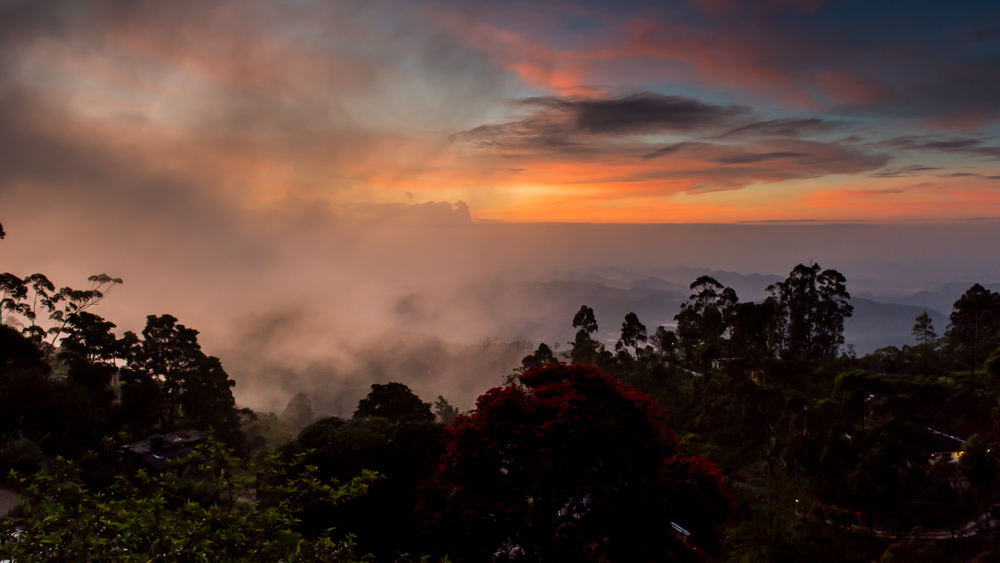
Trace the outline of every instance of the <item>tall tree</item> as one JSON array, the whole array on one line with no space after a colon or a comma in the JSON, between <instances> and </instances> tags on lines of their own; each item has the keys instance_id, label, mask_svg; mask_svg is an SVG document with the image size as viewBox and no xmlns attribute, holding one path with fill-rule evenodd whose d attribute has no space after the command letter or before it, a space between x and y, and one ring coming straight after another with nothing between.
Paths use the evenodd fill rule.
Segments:
<instances>
[{"instance_id":1,"label":"tall tree","mask_svg":"<svg viewBox=\"0 0 1000 563\"><path fill-rule=\"evenodd\" d=\"M198 332L179 323L172 315L149 316L142 334L143 338L134 349L123 377L123 406L135 413L142 413L131 408L143 405L156 405L161 431L172 433L180 416L187 423L203 429L212 426L220 433L219 437L231 443L240 438L236 427L238 417L231 389L235 384L224 371L218 358L206 356L201 349L197 339Z\"/></svg>"},{"instance_id":2,"label":"tall tree","mask_svg":"<svg viewBox=\"0 0 1000 563\"><path fill-rule=\"evenodd\" d=\"M423 420L428 421L434 421L434 415L431 410L431 404L422 402L405 384L394 382L384 384L372 384L370 393L360 401L354 414L354 418L383 417L394 423Z\"/></svg>"},{"instance_id":3,"label":"tall tree","mask_svg":"<svg viewBox=\"0 0 1000 563\"><path fill-rule=\"evenodd\" d=\"M639 357L641 353L641 347L648 341L647 331L646 327L639 321L638 317L634 312L630 312L626 316L622 324L621 335L615 346L615 350L619 352L631 347L635 353L636 357Z\"/></svg>"},{"instance_id":4,"label":"tall tree","mask_svg":"<svg viewBox=\"0 0 1000 563\"><path fill-rule=\"evenodd\" d=\"M523 358L522 361L522 370L547 364L555 361L554 355L550 347L542 341L534 353Z\"/></svg>"},{"instance_id":5,"label":"tall tree","mask_svg":"<svg viewBox=\"0 0 1000 563\"><path fill-rule=\"evenodd\" d=\"M661 412L649 397L590 366L552 364L529 370L520 376L521 384L492 389L478 399L476 411L458 417L455 426L447 430L450 441L437 475L425 485L424 518L453 542L451 554L459 561L483 561L498 553L531 561L635 561L696 560L689 546L675 539L671 522L690 530L692 543L711 551L717 546L719 526L727 520L731 506L717 468L702 458L675 458L676 441L664 430Z\"/></svg>"},{"instance_id":6,"label":"tall tree","mask_svg":"<svg viewBox=\"0 0 1000 563\"><path fill-rule=\"evenodd\" d=\"M434 411L438 422L446 426L450 426L454 420L460 413L458 409L450 404L443 396L439 395L438 399L434 405Z\"/></svg>"},{"instance_id":7,"label":"tall tree","mask_svg":"<svg viewBox=\"0 0 1000 563\"><path fill-rule=\"evenodd\" d=\"M27 286L22 279L10 273L0 274L0 324L2 324L7 313L12 313L23 314L24 307L21 301L27 294Z\"/></svg>"},{"instance_id":8,"label":"tall tree","mask_svg":"<svg viewBox=\"0 0 1000 563\"><path fill-rule=\"evenodd\" d=\"M733 363L735 368L751 372L762 370L772 358L777 348L770 335L774 335L777 312L776 302L772 299L768 299L761 303L746 302L735 305L730 311L727 322L730 333L729 345Z\"/></svg>"},{"instance_id":9,"label":"tall tree","mask_svg":"<svg viewBox=\"0 0 1000 563\"><path fill-rule=\"evenodd\" d=\"M572 346L570 353L570 358L573 363L588 364L597 364L605 352L603 346L591 336L598 331L598 326L593 309L583 304L574 317L572 324L573 328L578 328L574 341L568 343Z\"/></svg>"},{"instance_id":10,"label":"tall tree","mask_svg":"<svg viewBox=\"0 0 1000 563\"><path fill-rule=\"evenodd\" d=\"M579 328L588 334L591 335L599 329L593 309L583 304L574 317L572 324L573 328Z\"/></svg>"},{"instance_id":11,"label":"tall tree","mask_svg":"<svg viewBox=\"0 0 1000 563\"><path fill-rule=\"evenodd\" d=\"M33 340L40 344L44 339L46 331L36 324L38 320L39 313L46 312L50 314L56 311L56 306L63 298L62 292L55 292L55 286L47 277L39 273L27 276L24 280L26 287L30 290L23 304L22 313L30 323L24 330L26 335Z\"/></svg>"},{"instance_id":12,"label":"tall tree","mask_svg":"<svg viewBox=\"0 0 1000 563\"><path fill-rule=\"evenodd\" d=\"M51 297L48 305L50 312L50 318L56 324L47 331L53 336L50 345L54 346L70 321L72 315L83 312L101 302L114 287L123 283L121 278L113 278L104 273L88 277L91 287L85 290L77 290L67 287L61 288L57 294Z\"/></svg>"},{"instance_id":13,"label":"tall tree","mask_svg":"<svg viewBox=\"0 0 1000 563\"><path fill-rule=\"evenodd\" d=\"M930 371L930 357L938 336L935 331L932 320L926 310L917 316L912 330L912 334L917 340L924 366L924 375L928 375Z\"/></svg>"},{"instance_id":14,"label":"tall tree","mask_svg":"<svg viewBox=\"0 0 1000 563\"><path fill-rule=\"evenodd\" d=\"M663 325L657 327L654 333L650 338L650 340L661 354L669 356L673 355L676 347L677 337L674 331L667 330Z\"/></svg>"},{"instance_id":15,"label":"tall tree","mask_svg":"<svg viewBox=\"0 0 1000 563\"><path fill-rule=\"evenodd\" d=\"M689 362L700 364L705 372L710 371L712 360L723 355L725 333L727 329L726 321L729 310L737 304L739 300L734 290L723 285L710 276L701 276L689 286L694 293L681 306L681 311L674 317L677 322L677 333L683 350Z\"/></svg>"},{"instance_id":16,"label":"tall tree","mask_svg":"<svg viewBox=\"0 0 1000 563\"><path fill-rule=\"evenodd\" d=\"M969 398L968 431L970 436L975 433L975 373L980 364L985 360L989 351L997 347L997 334L1000 327L1000 294L991 291L976 283L955 302L946 336L952 340L969 371Z\"/></svg>"},{"instance_id":17,"label":"tall tree","mask_svg":"<svg viewBox=\"0 0 1000 563\"><path fill-rule=\"evenodd\" d=\"M790 273L787 279L767 288L778 305L782 318L779 324L783 333L782 351L786 358L796 360L804 359L809 360L835 356L843 340L844 320L853 314L853 307L848 303L850 296L846 289L846 278L835 270L822 270L818 263L811 266L799 264Z\"/></svg>"},{"instance_id":18,"label":"tall tree","mask_svg":"<svg viewBox=\"0 0 1000 563\"><path fill-rule=\"evenodd\" d=\"M111 385L119 370L119 363L127 359L131 351L134 335L120 339L112 332L116 325L97 315L85 311L71 316L66 332L67 336L62 340L58 358L69 366L68 377L76 381L88 389L93 397L101 402L109 403L114 397Z\"/></svg>"}]
</instances>

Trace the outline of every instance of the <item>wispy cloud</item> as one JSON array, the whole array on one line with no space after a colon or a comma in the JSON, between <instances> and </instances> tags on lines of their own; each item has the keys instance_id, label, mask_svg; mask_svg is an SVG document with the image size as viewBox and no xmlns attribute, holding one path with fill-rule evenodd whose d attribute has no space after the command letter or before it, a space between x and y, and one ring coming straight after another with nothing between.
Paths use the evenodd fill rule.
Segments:
<instances>
[{"instance_id":1,"label":"wispy cloud","mask_svg":"<svg viewBox=\"0 0 1000 563\"><path fill-rule=\"evenodd\" d=\"M991 138L975 137L961 137L955 136L944 138L933 136L903 136L888 139L879 143L880 145L904 150L934 152L967 154L996 159L1000 159L1000 146L995 145L996 140Z\"/></svg>"}]
</instances>

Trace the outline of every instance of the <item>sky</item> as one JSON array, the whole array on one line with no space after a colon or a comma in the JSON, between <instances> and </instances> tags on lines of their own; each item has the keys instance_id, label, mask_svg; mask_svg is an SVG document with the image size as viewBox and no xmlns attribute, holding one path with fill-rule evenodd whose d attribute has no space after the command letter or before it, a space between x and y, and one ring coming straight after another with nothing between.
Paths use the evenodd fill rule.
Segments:
<instances>
[{"instance_id":1,"label":"sky","mask_svg":"<svg viewBox=\"0 0 1000 563\"><path fill-rule=\"evenodd\" d=\"M232 360L262 348L260 335L284 326L270 358L285 358L282 374L341 364L353 345L389 330L425 330L453 341L476 342L493 330L481 315L442 313L456 289L501 276L527 278L562 269L692 266L780 275L813 260L857 279L914 291L934 282L1000 280L995 241L1000 229L1000 3L983 1L684 0L652 2L320 1L0 0L0 221L9 236L0 243L0 271L46 273L59 285L83 286L88 275L104 272L125 280L100 310L124 330L141 330L145 315L170 313L199 330L208 351ZM434 303L414 318L413 303Z\"/></svg>"},{"instance_id":2,"label":"sky","mask_svg":"<svg viewBox=\"0 0 1000 563\"><path fill-rule=\"evenodd\" d=\"M463 201L474 221L667 222L955 220L998 216L1000 77L1000 7L994 2L768 0L764 1L578 2L182 1L3 1L2 5L2 127L5 191L40 184L57 189L104 173L104 196L127 182L125 197L156 200L141 183L176 183L239 208L269 208L286 201L327 202L341 215L368 217L417 211L408 204Z\"/></svg>"}]
</instances>

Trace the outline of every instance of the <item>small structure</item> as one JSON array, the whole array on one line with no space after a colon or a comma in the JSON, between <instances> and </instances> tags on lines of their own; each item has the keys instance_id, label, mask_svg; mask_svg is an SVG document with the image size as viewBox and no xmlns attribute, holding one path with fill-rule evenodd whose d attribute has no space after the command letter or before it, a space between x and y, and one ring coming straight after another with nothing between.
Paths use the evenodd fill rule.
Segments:
<instances>
[{"instance_id":1,"label":"small structure","mask_svg":"<svg viewBox=\"0 0 1000 563\"><path fill-rule=\"evenodd\" d=\"M944 433L929 427L924 427L931 434L935 451L931 453L928 461L932 465L940 462L953 463L957 463L964 452L961 449L965 441L961 438Z\"/></svg>"},{"instance_id":2,"label":"small structure","mask_svg":"<svg viewBox=\"0 0 1000 563\"><path fill-rule=\"evenodd\" d=\"M183 430L163 435L155 434L144 440L123 445L118 450L120 463L132 471L143 469L159 472L164 471L170 461L181 459L191 454L195 446L204 442L206 438L206 433L195 430Z\"/></svg>"}]
</instances>

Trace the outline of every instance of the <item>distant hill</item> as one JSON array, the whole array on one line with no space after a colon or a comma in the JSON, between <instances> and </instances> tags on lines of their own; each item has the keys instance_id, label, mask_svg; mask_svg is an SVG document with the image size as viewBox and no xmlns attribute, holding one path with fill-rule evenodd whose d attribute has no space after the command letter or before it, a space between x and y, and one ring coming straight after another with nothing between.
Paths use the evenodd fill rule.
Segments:
<instances>
[{"instance_id":1,"label":"distant hill","mask_svg":"<svg viewBox=\"0 0 1000 563\"><path fill-rule=\"evenodd\" d=\"M939 289L934 291L926 290L907 295L883 295L870 292L862 292L857 296L883 303L892 303L904 305L909 305L946 312L946 316L952 311L954 303L976 282L955 282L946 284ZM1000 282L990 284L981 284L986 288L992 291L1000 291ZM943 331L947 322L941 325L939 332Z\"/></svg>"},{"instance_id":2,"label":"distant hill","mask_svg":"<svg viewBox=\"0 0 1000 563\"><path fill-rule=\"evenodd\" d=\"M659 277L652 276L628 282L631 287L611 287L602 283L589 283L581 281L545 281L499 282L478 286L468 298L497 323L494 333L502 340L523 338L536 343L540 341L565 343L572 338L571 319L582 304L594 308L601 331L596 336L609 345L617 340L621 324L627 312L635 312L650 331L660 324L672 325L674 317L690 293L688 288ZM938 333L943 335L948 323L947 314L928 304L957 299L968 286L958 291L957 286L943 289L935 302L919 294L906 299L913 303L888 303L875 299L856 297L850 301L855 308L854 315L845 322L845 343L853 344L858 354L864 354L886 346L913 345L912 329L916 316L927 309ZM765 286L782 280L776 276L754 275L747 276L723 272L708 272L722 283L735 289L742 301L766 298Z\"/></svg>"},{"instance_id":3,"label":"distant hill","mask_svg":"<svg viewBox=\"0 0 1000 563\"><path fill-rule=\"evenodd\" d=\"M947 316L937 310L922 306L902 304L882 303L867 299L854 297L850 302L854 307L854 315L845 321L845 343L853 344L858 355L862 355L887 346L914 345L915 341L911 333L916 317L926 309L939 335L943 333L948 322Z\"/></svg>"},{"instance_id":4,"label":"distant hill","mask_svg":"<svg viewBox=\"0 0 1000 563\"><path fill-rule=\"evenodd\" d=\"M475 311L477 317L490 319L494 327L492 334L503 340L526 339L536 343L544 341L551 345L556 342L563 344L572 339L575 332L571 325L573 317L583 304L594 309L600 329L597 336L601 341L614 342L619 337L620 327L626 314L633 311L651 331L660 324L670 323L688 294L664 289L610 287L601 283L587 283L576 281L524 281L516 282L498 281L468 287L458 299Z\"/></svg>"}]
</instances>

